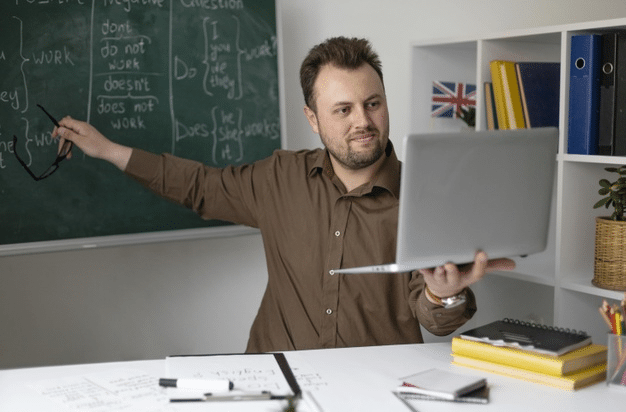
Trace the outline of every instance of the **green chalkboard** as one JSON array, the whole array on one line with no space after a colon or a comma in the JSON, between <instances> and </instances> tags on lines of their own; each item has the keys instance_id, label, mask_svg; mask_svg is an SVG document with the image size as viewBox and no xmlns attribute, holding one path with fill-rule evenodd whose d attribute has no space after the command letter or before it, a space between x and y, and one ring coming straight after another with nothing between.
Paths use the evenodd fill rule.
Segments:
<instances>
[{"instance_id":1,"label":"green chalkboard","mask_svg":"<svg viewBox=\"0 0 626 412\"><path fill-rule=\"evenodd\" d=\"M225 222L202 220L192 212L161 199L146 190L107 163L89 158L76 149L72 160L61 162L58 172L36 183L21 167L13 153L16 149L36 174L43 172L56 158L56 142L51 139L52 123L36 105L41 104L58 119L67 115L90 122L113 141L158 153L167 152L217 167L251 162L268 156L281 145L275 4L273 0L13 0L3 3L0 19L0 195L0 253L6 245L28 245L67 240L135 235L227 226ZM14 148L13 134L18 138Z\"/></svg>"}]
</instances>

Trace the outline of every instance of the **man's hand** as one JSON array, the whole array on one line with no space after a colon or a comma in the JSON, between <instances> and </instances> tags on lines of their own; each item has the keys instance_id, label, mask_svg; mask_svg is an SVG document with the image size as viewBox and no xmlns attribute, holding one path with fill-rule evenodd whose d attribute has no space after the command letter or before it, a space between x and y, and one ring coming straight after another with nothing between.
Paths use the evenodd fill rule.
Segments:
<instances>
[{"instance_id":1,"label":"man's hand","mask_svg":"<svg viewBox=\"0 0 626 412\"><path fill-rule=\"evenodd\" d=\"M68 116L59 121L60 128L56 126L52 133L53 138L59 137L59 152L66 141L71 141L85 153L86 155L108 161L124 171L132 153L132 149L128 147L120 145L109 140L91 125L85 122L79 121ZM69 159L72 155L70 151L67 157Z\"/></svg>"},{"instance_id":2,"label":"man's hand","mask_svg":"<svg viewBox=\"0 0 626 412\"><path fill-rule=\"evenodd\" d=\"M435 295L441 298L445 298L459 294L462 290L480 280L487 272L502 270L511 270L515 268L515 262L507 258L489 260L485 252L480 251L476 254L474 263L460 266L450 263L434 268L418 270L423 276L426 284L431 292Z\"/></svg>"}]
</instances>

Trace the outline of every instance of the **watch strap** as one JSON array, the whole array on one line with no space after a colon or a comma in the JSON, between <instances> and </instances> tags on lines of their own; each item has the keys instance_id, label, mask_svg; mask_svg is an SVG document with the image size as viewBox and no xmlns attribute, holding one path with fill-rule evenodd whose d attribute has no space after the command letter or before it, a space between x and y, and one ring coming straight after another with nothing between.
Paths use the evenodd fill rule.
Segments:
<instances>
[{"instance_id":1,"label":"watch strap","mask_svg":"<svg viewBox=\"0 0 626 412\"><path fill-rule=\"evenodd\" d=\"M436 295L429 289L428 285L425 286L425 291L427 298L436 304L445 308L452 308L460 305L466 302L466 292L464 288L460 293L455 295L444 298L442 298Z\"/></svg>"}]
</instances>

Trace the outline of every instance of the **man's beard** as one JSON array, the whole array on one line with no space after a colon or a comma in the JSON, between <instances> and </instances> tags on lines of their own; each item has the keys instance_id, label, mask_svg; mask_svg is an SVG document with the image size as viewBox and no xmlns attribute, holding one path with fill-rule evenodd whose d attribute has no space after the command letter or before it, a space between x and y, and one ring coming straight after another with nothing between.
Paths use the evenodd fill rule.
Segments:
<instances>
[{"instance_id":1,"label":"man's beard","mask_svg":"<svg viewBox=\"0 0 626 412\"><path fill-rule=\"evenodd\" d=\"M328 139L322 136L322 141L329 152L340 164L349 169L354 170L358 170L370 166L380 159L384 152L384 147L382 147L379 140L380 136L377 130L373 131L376 135L375 147L373 149L366 152L358 152L353 150L348 143L347 150L341 151L335 150L334 146L327 143ZM372 129L367 131L371 133Z\"/></svg>"}]
</instances>

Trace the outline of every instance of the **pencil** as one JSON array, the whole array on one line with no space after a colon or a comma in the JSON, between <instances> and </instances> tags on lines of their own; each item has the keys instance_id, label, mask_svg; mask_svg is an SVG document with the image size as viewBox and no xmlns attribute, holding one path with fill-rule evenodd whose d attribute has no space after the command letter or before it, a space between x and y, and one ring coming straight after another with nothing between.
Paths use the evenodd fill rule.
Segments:
<instances>
[{"instance_id":1,"label":"pencil","mask_svg":"<svg viewBox=\"0 0 626 412\"><path fill-rule=\"evenodd\" d=\"M604 309L604 307L599 307L598 309L600 314L605 322L607 324L608 328L612 330L612 325L607 313L606 312Z\"/></svg>"}]
</instances>

